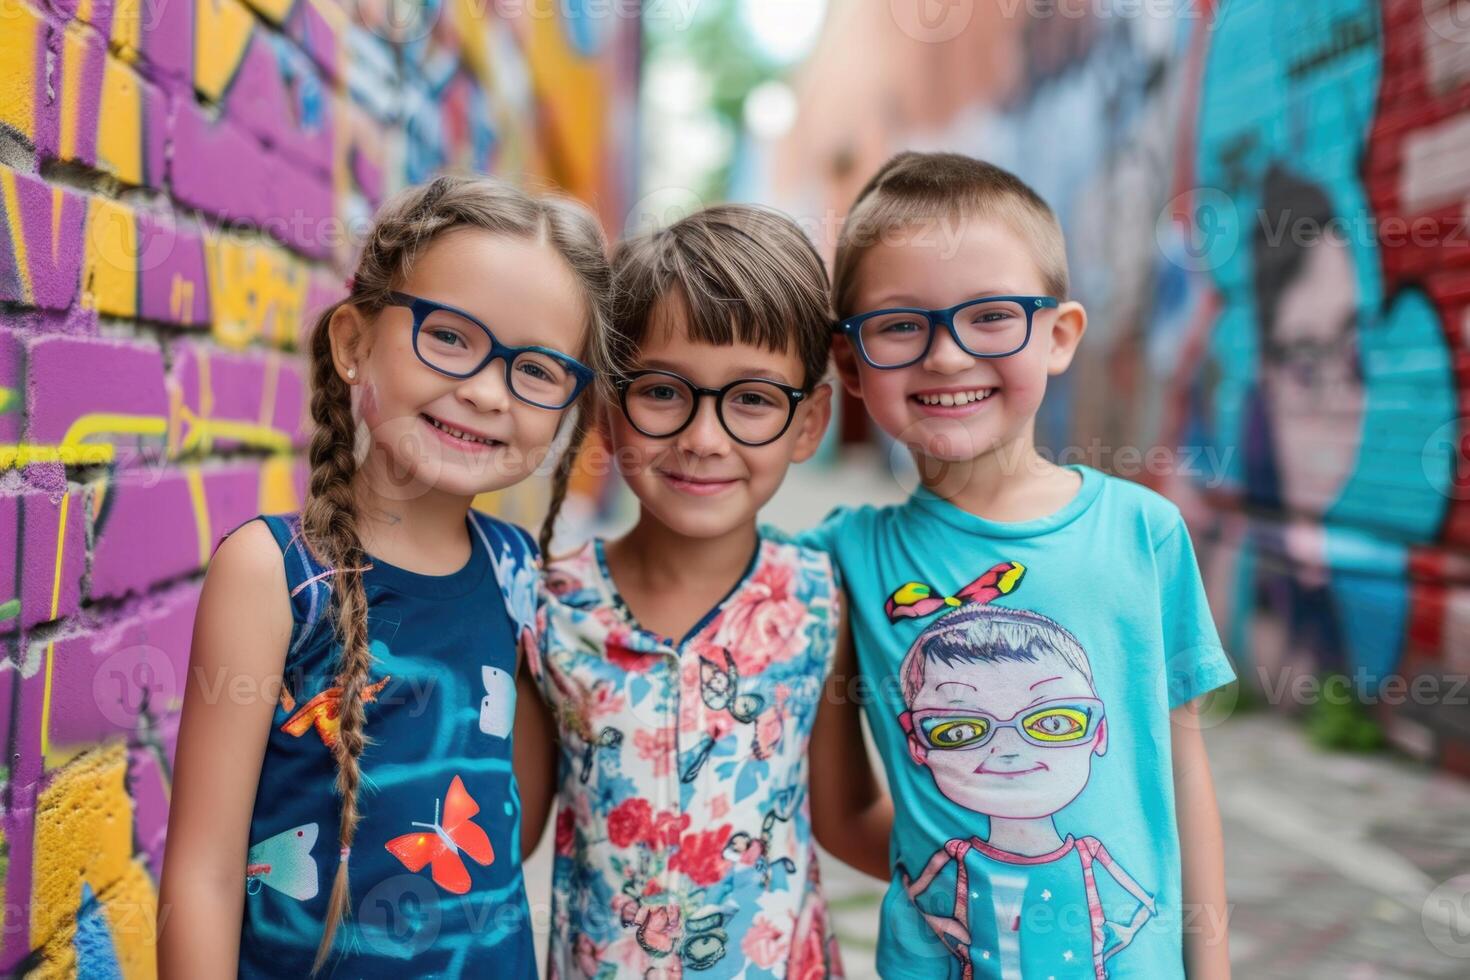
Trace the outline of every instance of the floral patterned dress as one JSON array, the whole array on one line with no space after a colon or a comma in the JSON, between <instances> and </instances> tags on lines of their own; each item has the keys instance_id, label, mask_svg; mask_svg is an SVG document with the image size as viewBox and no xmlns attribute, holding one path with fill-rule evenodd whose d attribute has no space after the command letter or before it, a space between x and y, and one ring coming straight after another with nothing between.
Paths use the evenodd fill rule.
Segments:
<instances>
[{"instance_id":1,"label":"floral patterned dress","mask_svg":"<svg viewBox=\"0 0 1470 980\"><path fill-rule=\"evenodd\" d=\"M542 610L541 657L533 672L556 716L561 742L549 978L755 978L842 976L820 883L810 821L806 751L841 616L839 589L826 554L784 542L764 530L750 567L740 583L680 641L641 628L612 584L600 539L549 567Z\"/></svg>"}]
</instances>

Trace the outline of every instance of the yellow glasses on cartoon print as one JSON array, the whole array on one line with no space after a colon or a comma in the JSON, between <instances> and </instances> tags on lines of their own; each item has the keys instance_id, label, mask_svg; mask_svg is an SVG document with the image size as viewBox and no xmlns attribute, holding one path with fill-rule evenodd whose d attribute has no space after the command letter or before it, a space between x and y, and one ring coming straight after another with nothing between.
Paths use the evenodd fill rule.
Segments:
<instances>
[{"instance_id":1,"label":"yellow glasses on cartoon print","mask_svg":"<svg viewBox=\"0 0 1470 980\"><path fill-rule=\"evenodd\" d=\"M943 750L976 748L987 744L999 729L1012 728L1027 742L1042 747L1073 745L1091 740L1104 716L1103 702L1096 699L1069 699L1040 703L1004 719L979 711L958 712L946 709L924 709L910 713L911 730L917 731L928 748Z\"/></svg>"}]
</instances>

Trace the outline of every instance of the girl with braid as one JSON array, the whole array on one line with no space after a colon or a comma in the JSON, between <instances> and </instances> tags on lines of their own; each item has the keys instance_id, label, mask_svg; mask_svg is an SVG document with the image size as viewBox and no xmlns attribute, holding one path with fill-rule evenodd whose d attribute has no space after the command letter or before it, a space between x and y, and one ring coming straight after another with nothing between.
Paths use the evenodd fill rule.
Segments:
<instances>
[{"instance_id":1,"label":"girl with braid","mask_svg":"<svg viewBox=\"0 0 1470 980\"><path fill-rule=\"evenodd\" d=\"M377 216L343 300L321 313L310 340L313 420L308 494L301 514L259 517L228 536L211 562L198 609L177 757L160 914L159 967L164 977L323 977L535 976L532 935L521 871L520 788L513 772L512 736L521 661L533 643L538 548L524 531L470 509L474 497L521 482L542 462L564 424L577 430L554 475L553 505L562 501L581 426L572 418L605 360L603 326L610 276L599 227L583 208L554 197L535 198L491 178L446 176L398 195ZM516 750L549 752L523 737ZM526 786L529 799L550 788Z\"/></svg>"}]
</instances>

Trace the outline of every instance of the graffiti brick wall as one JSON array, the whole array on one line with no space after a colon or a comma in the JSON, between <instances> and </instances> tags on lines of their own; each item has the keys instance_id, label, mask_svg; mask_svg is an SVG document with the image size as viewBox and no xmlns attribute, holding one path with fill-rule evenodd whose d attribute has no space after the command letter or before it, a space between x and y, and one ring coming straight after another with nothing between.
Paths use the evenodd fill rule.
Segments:
<instances>
[{"instance_id":1,"label":"graffiti brick wall","mask_svg":"<svg viewBox=\"0 0 1470 980\"><path fill-rule=\"evenodd\" d=\"M816 55L798 76L803 117L771 169L773 199L828 229L883 158L900 147L955 148L1018 170L1054 204L1068 232L1075 291L1092 318L1075 367L1050 387L1038 432L1048 450L1153 485L1179 502L1192 525L1222 636L1256 691L1287 710L1314 710L1330 700L1364 701L1402 748L1470 773L1470 648L1470 449L1461 421L1470 406L1470 222L1470 4L1459 0L1187 0L1163 3L975 2L941 5L899 3L833 13ZM1348 678L1325 691L1316 685L1330 674Z\"/></svg>"},{"instance_id":2,"label":"graffiti brick wall","mask_svg":"<svg viewBox=\"0 0 1470 980\"><path fill-rule=\"evenodd\" d=\"M311 312L338 296L355 233L387 193L446 168L525 174L575 191L615 223L629 197L638 22L575 4L432 3L419 21L395 21L388 3L300 0L0 0L0 566L0 734L7 748L0 764L0 974L151 976L154 902L168 809L171 759L201 570L222 534L257 512L292 510L302 494L305 390L299 335ZM484 504L526 518L536 507L535 489Z\"/></svg>"}]
</instances>

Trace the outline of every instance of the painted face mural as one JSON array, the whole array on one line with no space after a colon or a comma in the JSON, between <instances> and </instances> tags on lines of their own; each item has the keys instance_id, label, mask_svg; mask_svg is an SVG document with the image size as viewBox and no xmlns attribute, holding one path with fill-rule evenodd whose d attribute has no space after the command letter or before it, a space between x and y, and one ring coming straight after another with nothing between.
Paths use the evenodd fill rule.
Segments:
<instances>
[{"instance_id":1,"label":"painted face mural","mask_svg":"<svg viewBox=\"0 0 1470 980\"><path fill-rule=\"evenodd\" d=\"M1211 445L1228 463L1210 475L1215 526L1202 536L1207 581L1219 601L1229 647L1249 651L1258 671L1360 671L1370 686L1397 668L1405 651L1414 577L1408 574L1412 546L1436 541L1445 526L1455 449L1436 434L1458 414L1445 325L1424 269L1433 259L1399 222L1424 187L1412 188L1407 148L1376 147L1381 138L1404 143L1403 125L1384 135L1374 116L1384 111L1390 65L1384 63L1385 32L1404 29L1414 18L1387 20L1373 0L1306 0L1289 5L1229 4L1201 46L1198 122L1189 182L1195 209L1190 222L1210 246L1190 259L1204 288L1198 362L1185 366L1187 416L1172 427L1187 441ZM1260 81L1261 99L1242 99L1238 81L1244 71ZM1398 76L1393 91L1407 90L1412 80Z\"/></svg>"}]
</instances>

